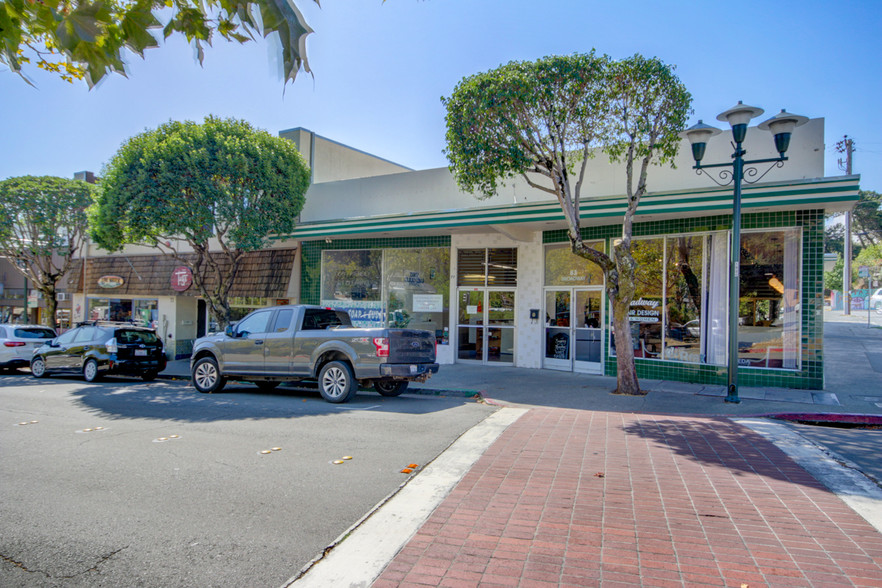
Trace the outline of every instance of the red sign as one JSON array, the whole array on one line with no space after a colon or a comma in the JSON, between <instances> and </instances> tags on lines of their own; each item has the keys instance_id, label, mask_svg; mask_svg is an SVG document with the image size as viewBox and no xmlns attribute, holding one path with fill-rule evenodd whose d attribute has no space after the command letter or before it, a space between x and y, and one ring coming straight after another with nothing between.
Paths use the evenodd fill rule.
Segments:
<instances>
[{"instance_id":1,"label":"red sign","mask_svg":"<svg viewBox=\"0 0 882 588\"><path fill-rule=\"evenodd\" d=\"M180 292L187 290L192 285L193 277L190 269L185 266L178 266L172 273L170 283L173 290Z\"/></svg>"}]
</instances>

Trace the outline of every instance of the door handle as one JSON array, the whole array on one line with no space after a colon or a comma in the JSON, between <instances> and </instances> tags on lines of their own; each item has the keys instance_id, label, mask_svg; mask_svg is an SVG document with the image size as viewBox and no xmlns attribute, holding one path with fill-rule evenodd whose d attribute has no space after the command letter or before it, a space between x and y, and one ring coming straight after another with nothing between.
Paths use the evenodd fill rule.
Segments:
<instances>
[{"instance_id":1,"label":"door handle","mask_svg":"<svg viewBox=\"0 0 882 588\"><path fill-rule=\"evenodd\" d=\"M255 345L260 345L264 343L264 341L262 340L255 340Z\"/></svg>"}]
</instances>

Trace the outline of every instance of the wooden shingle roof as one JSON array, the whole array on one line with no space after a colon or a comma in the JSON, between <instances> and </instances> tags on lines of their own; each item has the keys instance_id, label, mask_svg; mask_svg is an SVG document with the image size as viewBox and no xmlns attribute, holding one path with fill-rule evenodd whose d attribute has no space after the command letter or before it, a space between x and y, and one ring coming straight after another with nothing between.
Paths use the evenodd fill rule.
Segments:
<instances>
[{"instance_id":1,"label":"wooden shingle roof","mask_svg":"<svg viewBox=\"0 0 882 588\"><path fill-rule=\"evenodd\" d=\"M105 257L87 258L88 294L97 294L137 296L200 296L199 290L194 285L182 292L175 291L171 286L171 279L174 269L185 264L167 255L116 255ZM235 297L285 298L287 293L297 249L271 249L247 253L242 261L229 296ZM67 284L76 285L75 292L83 293L82 263L78 263L71 274ZM105 276L117 276L123 279L123 284L115 288L103 288L98 285L99 279ZM209 290L216 282L213 276L208 277ZM226 266L226 260L218 255L219 262Z\"/></svg>"}]
</instances>

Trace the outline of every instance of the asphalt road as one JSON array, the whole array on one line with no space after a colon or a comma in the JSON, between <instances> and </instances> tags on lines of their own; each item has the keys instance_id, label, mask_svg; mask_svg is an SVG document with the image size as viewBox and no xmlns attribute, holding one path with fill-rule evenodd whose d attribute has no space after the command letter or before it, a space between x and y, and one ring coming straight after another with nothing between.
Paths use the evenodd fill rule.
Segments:
<instances>
[{"instance_id":1,"label":"asphalt road","mask_svg":"<svg viewBox=\"0 0 882 588\"><path fill-rule=\"evenodd\" d=\"M469 399L410 395L390 399L363 392L347 405L328 405L315 393L289 391L261 394L252 385L231 386L219 395L199 395L184 382L115 379L91 385L74 378L37 380L25 375L0 376L0 576L1 586L279 586L407 479L399 470L411 463L425 465L464 432L495 410ZM352 455L339 466L331 462Z\"/></svg>"}]
</instances>

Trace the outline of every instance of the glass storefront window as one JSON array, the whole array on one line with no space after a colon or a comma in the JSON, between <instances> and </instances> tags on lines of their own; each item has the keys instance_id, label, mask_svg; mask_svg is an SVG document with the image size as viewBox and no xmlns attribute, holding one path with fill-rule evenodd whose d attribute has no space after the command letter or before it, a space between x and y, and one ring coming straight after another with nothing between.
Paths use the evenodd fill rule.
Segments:
<instances>
[{"instance_id":1,"label":"glass storefront window","mask_svg":"<svg viewBox=\"0 0 882 588\"><path fill-rule=\"evenodd\" d=\"M439 344L447 344L449 340L449 325L450 250L446 248L424 248L361 250L326 250L322 252L321 305L348 311L355 326L405 328L428 330L434 333Z\"/></svg>"},{"instance_id":2,"label":"glass storefront window","mask_svg":"<svg viewBox=\"0 0 882 588\"><path fill-rule=\"evenodd\" d=\"M447 344L449 340L448 320L449 312L449 292L450 282L449 271L450 251L446 248L425 248L421 249L383 249L383 277L387 314L387 326L395 328L409 328L427 330L434 333L439 344Z\"/></svg>"},{"instance_id":3,"label":"glass storefront window","mask_svg":"<svg viewBox=\"0 0 882 588\"><path fill-rule=\"evenodd\" d=\"M664 239L648 239L646 240L635 240L632 245L632 253L637 265L635 273L636 291L629 310L629 320L632 330L632 336L636 335L633 341L635 358L661 358L662 350L663 291L664 267Z\"/></svg>"},{"instance_id":4,"label":"glass storefront window","mask_svg":"<svg viewBox=\"0 0 882 588\"><path fill-rule=\"evenodd\" d=\"M121 299L89 298L88 304L87 320L94 321L98 320L120 322L129 322L141 326L156 328L158 320L158 301L154 299Z\"/></svg>"},{"instance_id":5,"label":"glass storefront window","mask_svg":"<svg viewBox=\"0 0 882 588\"><path fill-rule=\"evenodd\" d=\"M602 269L594 263L573 253L570 244L556 244L545 246L545 286L569 286L602 285L604 281ZM604 252L604 244L601 240L594 242L586 242L586 245Z\"/></svg>"},{"instance_id":6,"label":"glass storefront window","mask_svg":"<svg viewBox=\"0 0 882 588\"><path fill-rule=\"evenodd\" d=\"M799 297L800 233L798 229L759 232L742 233L741 248L739 320L738 329L738 355L739 365L749 367L796 369L798 365L800 338L800 301Z\"/></svg>"},{"instance_id":7,"label":"glass storefront window","mask_svg":"<svg viewBox=\"0 0 882 588\"><path fill-rule=\"evenodd\" d=\"M667 247L665 297L665 320L664 359L675 360L696 363L702 361L701 352L701 320L703 277L703 260L704 236L678 236L667 238Z\"/></svg>"}]
</instances>

